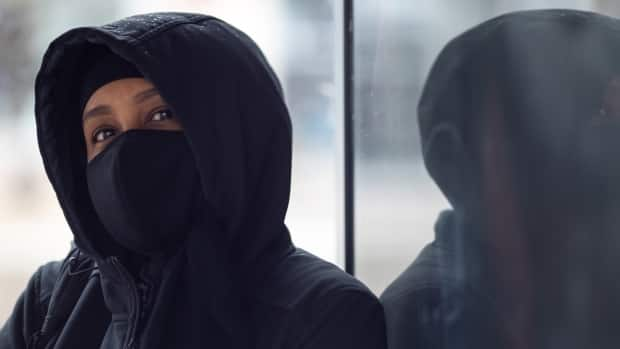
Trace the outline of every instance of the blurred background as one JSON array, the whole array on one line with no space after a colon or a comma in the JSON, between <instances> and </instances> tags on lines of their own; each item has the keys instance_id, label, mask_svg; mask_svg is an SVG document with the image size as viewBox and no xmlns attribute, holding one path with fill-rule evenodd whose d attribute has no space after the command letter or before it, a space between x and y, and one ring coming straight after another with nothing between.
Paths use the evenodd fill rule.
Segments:
<instances>
[{"instance_id":1,"label":"blurred background","mask_svg":"<svg viewBox=\"0 0 620 349\"><path fill-rule=\"evenodd\" d=\"M340 266L344 265L343 168L343 3L336 0L0 0L0 325L4 321L31 274L44 262L64 258L72 237L44 171L37 147L34 120L33 91L34 79L44 51L51 40L66 30L78 26L100 25L133 14L157 11L182 11L212 14L247 32L262 48L282 81L293 122L294 134L293 191L287 222L297 245ZM445 43L460 32L484 20L507 11L538 8L575 8L620 15L620 2L612 0L522 0L518 2L507 0L361 0L354 3L354 71L355 199L355 259L356 275L378 294L413 260L423 246L433 239L433 225L439 211L449 206L425 171L421 159L415 109L426 75L434 58Z\"/></svg>"}]
</instances>

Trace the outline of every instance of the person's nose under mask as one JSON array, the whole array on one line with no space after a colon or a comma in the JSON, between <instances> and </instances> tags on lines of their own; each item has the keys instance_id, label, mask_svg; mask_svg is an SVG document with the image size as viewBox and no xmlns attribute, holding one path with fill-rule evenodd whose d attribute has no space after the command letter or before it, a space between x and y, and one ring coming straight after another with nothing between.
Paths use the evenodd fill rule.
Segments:
<instances>
[{"instance_id":1,"label":"person's nose under mask","mask_svg":"<svg viewBox=\"0 0 620 349\"><path fill-rule=\"evenodd\" d=\"M86 171L89 191L94 208L106 230L117 243L131 251L145 255L157 254L177 244L183 239L193 223L202 192L198 173L191 150L182 131L142 130L129 130L119 135L99 154L88 163Z\"/></svg>"}]
</instances>

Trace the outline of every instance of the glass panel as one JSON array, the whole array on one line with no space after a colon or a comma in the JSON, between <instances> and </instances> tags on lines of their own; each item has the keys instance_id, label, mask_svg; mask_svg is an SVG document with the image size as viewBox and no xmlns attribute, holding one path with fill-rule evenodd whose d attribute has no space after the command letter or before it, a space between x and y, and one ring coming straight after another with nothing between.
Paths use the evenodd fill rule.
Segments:
<instances>
[{"instance_id":1,"label":"glass panel","mask_svg":"<svg viewBox=\"0 0 620 349\"><path fill-rule=\"evenodd\" d=\"M452 216L443 216L435 234L434 225L441 210L451 208L423 164L417 105L431 67L441 50L451 39L481 22L508 11L557 7L599 11L611 15L620 14L618 1L506 1L502 0L422 1L399 0L355 2L356 142L356 274L379 294L418 257L418 261L383 298L392 348L426 347L467 348L552 348L617 347L617 331L607 324L618 314L616 266L620 257L617 229L617 148L617 99L620 46L617 27L582 24L580 16L568 17L575 21L556 31L539 28L526 31L516 22L505 22L493 47L487 41L494 29L477 36L462 36L446 55L438 71L455 69L451 75L434 75L429 95L440 96L424 105L425 117L445 118L458 114L458 132L447 123L436 129L435 147L424 147L435 155L435 176L460 206ZM506 345L492 345L496 336Z\"/></svg>"},{"instance_id":2,"label":"glass panel","mask_svg":"<svg viewBox=\"0 0 620 349\"><path fill-rule=\"evenodd\" d=\"M341 8L336 0L268 1L239 0L183 1L176 0L84 1L27 1L0 1L0 75L0 208L0 240L6 242L0 246L0 324L4 321L28 278L41 263L65 257L72 237L44 172L36 145L33 105L33 80L44 50L52 39L71 27L103 24L132 14L159 11L181 11L207 13L220 17L248 33L262 48L282 82L293 123L294 132L293 179L291 200L287 221L296 245L339 265L344 264L341 249L342 161L341 157L342 111L341 71L342 61Z\"/></svg>"},{"instance_id":3,"label":"glass panel","mask_svg":"<svg viewBox=\"0 0 620 349\"><path fill-rule=\"evenodd\" d=\"M412 260L426 243L433 240L433 226L439 211L450 206L429 176L422 161L416 108L423 85L432 63L443 46L451 39L465 30L485 20L508 11L557 7L599 11L612 15L620 13L620 5L613 1L565 0L552 1L530 0L517 3L505 0L435 1L420 1L397 0L385 2L377 1L356 2L354 6L355 60L356 214L356 274L376 292L381 292Z\"/></svg>"}]
</instances>

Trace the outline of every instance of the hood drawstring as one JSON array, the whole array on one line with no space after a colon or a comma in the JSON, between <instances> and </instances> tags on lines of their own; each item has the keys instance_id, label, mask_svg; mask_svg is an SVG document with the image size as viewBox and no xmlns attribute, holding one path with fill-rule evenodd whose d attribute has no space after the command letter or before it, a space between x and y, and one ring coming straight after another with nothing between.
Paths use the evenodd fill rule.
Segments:
<instances>
[{"instance_id":1,"label":"hood drawstring","mask_svg":"<svg viewBox=\"0 0 620 349\"><path fill-rule=\"evenodd\" d=\"M68 276L74 276L93 271L98 269L98 265L90 259L84 259L80 261L80 258L82 254L78 248L77 255L69 258L68 265ZM93 263L92 267L87 265Z\"/></svg>"}]
</instances>

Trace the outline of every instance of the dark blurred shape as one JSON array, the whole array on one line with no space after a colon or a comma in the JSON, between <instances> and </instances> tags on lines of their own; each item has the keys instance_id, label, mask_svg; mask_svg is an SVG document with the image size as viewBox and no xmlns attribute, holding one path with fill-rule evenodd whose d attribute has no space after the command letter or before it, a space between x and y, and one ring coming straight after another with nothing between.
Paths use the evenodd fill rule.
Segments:
<instances>
[{"instance_id":1,"label":"dark blurred shape","mask_svg":"<svg viewBox=\"0 0 620 349\"><path fill-rule=\"evenodd\" d=\"M620 282L615 276L615 267L620 263L620 162L616 161L620 151L619 87L620 67L620 20L592 13L568 10L542 10L511 13L483 23L452 40L438 56L424 88L418 109L419 123L425 163L430 173L454 208L444 213L437 222L435 241L427 246L413 263L383 294L391 348L610 348L620 346L620 334L614 327L620 316Z\"/></svg>"}]
</instances>

